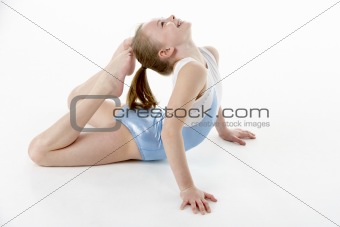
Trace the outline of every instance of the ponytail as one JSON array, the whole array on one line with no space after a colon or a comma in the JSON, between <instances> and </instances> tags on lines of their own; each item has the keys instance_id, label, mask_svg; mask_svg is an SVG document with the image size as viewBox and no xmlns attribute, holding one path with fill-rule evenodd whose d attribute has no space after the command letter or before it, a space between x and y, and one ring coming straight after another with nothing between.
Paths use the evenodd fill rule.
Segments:
<instances>
[{"instance_id":1,"label":"ponytail","mask_svg":"<svg viewBox=\"0 0 340 227\"><path fill-rule=\"evenodd\" d=\"M147 78L146 71L146 67L153 70L158 73L162 75L170 75L173 69L173 64L171 64L166 60L161 60L158 55L161 45L158 41L154 41L151 37L146 36L142 31L142 23L137 29L131 45L135 56L137 60L141 63L142 67L137 71L132 81L131 86L128 92L126 102L130 109L148 109L156 106L158 103L151 90ZM141 102L137 102L138 99Z\"/></svg>"},{"instance_id":2,"label":"ponytail","mask_svg":"<svg viewBox=\"0 0 340 227\"><path fill-rule=\"evenodd\" d=\"M141 67L136 73L131 83L131 85L127 95L127 103L130 109L148 109L152 107L155 107L158 103L155 98L150 88L147 78L146 69L145 67ZM139 101L141 102L137 102L137 98Z\"/></svg>"}]
</instances>

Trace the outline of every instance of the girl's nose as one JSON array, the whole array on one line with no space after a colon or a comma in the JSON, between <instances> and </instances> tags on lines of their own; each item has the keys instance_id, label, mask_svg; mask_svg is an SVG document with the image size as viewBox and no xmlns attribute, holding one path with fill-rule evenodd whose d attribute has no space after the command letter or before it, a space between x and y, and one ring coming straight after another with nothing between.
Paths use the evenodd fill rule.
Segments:
<instances>
[{"instance_id":1,"label":"girl's nose","mask_svg":"<svg viewBox=\"0 0 340 227\"><path fill-rule=\"evenodd\" d=\"M170 21L174 21L175 20L175 16L173 15L172 14L169 18Z\"/></svg>"}]
</instances>

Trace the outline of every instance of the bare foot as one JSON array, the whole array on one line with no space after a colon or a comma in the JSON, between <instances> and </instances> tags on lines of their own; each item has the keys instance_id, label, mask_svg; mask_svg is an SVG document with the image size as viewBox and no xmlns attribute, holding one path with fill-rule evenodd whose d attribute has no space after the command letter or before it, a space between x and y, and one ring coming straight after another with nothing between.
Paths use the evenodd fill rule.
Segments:
<instances>
[{"instance_id":1,"label":"bare foot","mask_svg":"<svg viewBox=\"0 0 340 227\"><path fill-rule=\"evenodd\" d=\"M132 49L128 48L115 56L105 68L105 70L102 76L98 79L97 83L99 83L99 86L103 86L102 89L106 92L110 94L118 97L122 94L125 83L124 85L125 78L127 74L131 68L131 62L134 60L132 56Z\"/></svg>"},{"instance_id":2,"label":"bare foot","mask_svg":"<svg viewBox=\"0 0 340 227\"><path fill-rule=\"evenodd\" d=\"M119 46L113 55L111 59L112 62L119 54L120 54L126 50L129 50L127 49L131 48L133 38L131 37L126 39L125 39ZM134 56L132 50L131 52L131 56L132 56L130 68L127 70L126 75L132 75L135 69L135 62L136 60Z\"/></svg>"},{"instance_id":3,"label":"bare foot","mask_svg":"<svg viewBox=\"0 0 340 227\"><path fill-rule=\"evenodd\" d=\"M135 69L135 64L136 60L134 55L133 52L134 51L131 51L131 55L132 59L131 60L131 64L129 70L127 71L127 75L132 75ZM132 42L133 38L131 37L129 38L124 40L123 42L123 46L125 50L131 48L132 44Z\"/></svg>"}]
</instances>

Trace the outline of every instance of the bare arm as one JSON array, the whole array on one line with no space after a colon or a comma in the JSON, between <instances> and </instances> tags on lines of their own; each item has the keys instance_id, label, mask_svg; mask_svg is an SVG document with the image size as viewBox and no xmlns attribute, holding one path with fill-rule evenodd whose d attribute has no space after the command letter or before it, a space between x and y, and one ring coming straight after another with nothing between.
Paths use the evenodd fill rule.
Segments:
<instances>
[{"instance_id":1,"label":"bare arm","mask_svg":"<svg viewBox=\"0 0 340 227\"><path fill-rule=\"evenodd\" d=\"M246 144L244 140L241 139L247 138L254 139L257 137L253 133L248 131L239 129L231 130L227 128L227 124L224 119L222 111L222 107L220 105L218 112L218 116L216 122L215 127L218 132L219 136L223 139L227 141L239 143L240 145L244 145ZM209 50L214 57L217 64L218 64L219 60L219 54L216 48L207 45L206 49Z\"/></svg>"},{"instance_id":2,"label":"bare arm","mask_svg":"<svg viewBox=\"0 0 340 227\"><path fill-rule=\"evenodd\" d=\"M204 199L208 198L215 202L216 200L213 195L209 194L198 189L194 184L188 165L186 157L184 143L182 133L182 128L185 121L186 117L178 118L175 116L167 116L165 119L161 135L167 158L181 193L180 194L183 200L181 207L182 210L187 204L190 204L194 213L196 213L198 208L203 215L206 212L211 212L208 202ZM167 107L170 113L177 109L181 108L182 109L177 111L178 116L183 116L191 107L194 101L194 97L196 97L205 84L207 75L206 69L203 66L196 62L190 62L181 69Z\"/></svg>"},{"instance_id":3,"label":"bare arm","mask_svg":"<svg viewBox=\"0 0 340 227\"><path fill-rule=\"evenodd\" d=\"M218 116L216 120L215 127L218 132L218 133L221 137L221 134L225 133L225 130L229 130L228 129L226 125L226 121L225 123L222 113L222 108L220 105L218 112Z\"/></svg>"},{"instance_id":4,"label":"bare arm","mask_svg":"<svg viewBox=\"0 0 340 227\"><path fill-rule=\"evenodd\" d=\"M168 160L175 177L180 190L182 191L194 185L188 166L185 153L184 143L182 135L182 128L185 121L185 117L179 118L170 115L173 111L179 108L183 109L187 112L191 107L195 97L203 87L206 80L206 73L204 68L195 62L191 62L182 68L179 74L173 91L168 104L167 107L169 115L165 119L161 135ZM178 116L183 116L184 111L181 110L176 112Z\"/></svg>"}]
</instances>

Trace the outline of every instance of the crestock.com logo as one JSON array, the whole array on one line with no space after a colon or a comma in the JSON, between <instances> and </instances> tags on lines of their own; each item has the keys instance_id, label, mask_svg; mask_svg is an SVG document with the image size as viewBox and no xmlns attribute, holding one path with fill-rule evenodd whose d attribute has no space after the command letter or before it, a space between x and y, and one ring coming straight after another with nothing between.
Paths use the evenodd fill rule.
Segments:
<instances>
[{"instance_id":1,"label":"crestock.com logo","mask_svg":"<svg viewBox=\"0 0 340 227\"><path fill-rule=\"evenodd\" d=\"M227 119L225 123L222 123L228 127L247 127L258 128L258 129L262 128L266 128L270 127L270 122L268 121L270 113L269 109L267 108L238 108L234 109L230 108L224 108L226 109L222 109L222 116ZM261 119L263 118L267 119L264 121ZM231 120L234 119L237 118L237 120Z\"/></svg>"},{"instance_id":2,"label":"crestock.com logo","mask_svg":"<svg viewBox=\"0 0 340 227\"><path fill-rule=\"evenodd\" d=\"M197 124L202 127L207 127L218 126L219 124L224 125L230 128L237 127L235 128L242 127L265 128L270 126L270 122L268 121L270 113L269 109L265 108L227 108L221 109L221 115L224 119L223 121L203 120L201 119L214 118L211 114L211 108L205 110L203 105L201 109L195 108L188 109L180 108L174 110L170 108L153 108L149 110L141 109L130 110L121 108L121 103L119 98L115 96L101 95L80 95L73 98L70 105L70 123L74 130L86 132L109 132L117 130L121 127L121 122L118 120L114 121L114 119L129 118L129 111L134 112L135 115L140 118L159 118L155 121L159 121L163 118L175 117L181 119L188 117L198 120L186 126L193 126ZM113 122L115 122L115 126L108 128L86 128L82 127L77 124L77 105L78 101L86 99L88 100L95 99L108 99L113 101L116 107L113 111ZM262 121L262 118L266 118L267 121Z\"/></svg>"}]
</instances>

